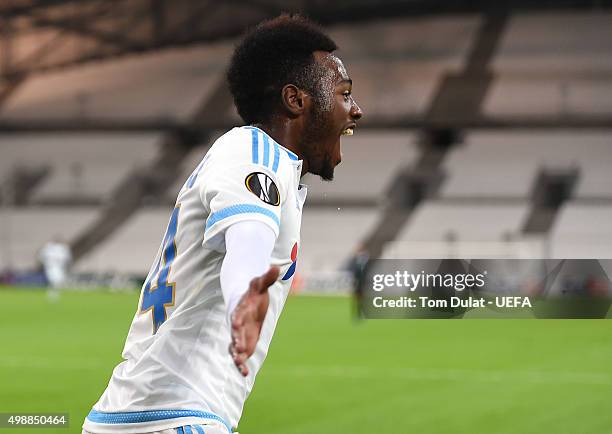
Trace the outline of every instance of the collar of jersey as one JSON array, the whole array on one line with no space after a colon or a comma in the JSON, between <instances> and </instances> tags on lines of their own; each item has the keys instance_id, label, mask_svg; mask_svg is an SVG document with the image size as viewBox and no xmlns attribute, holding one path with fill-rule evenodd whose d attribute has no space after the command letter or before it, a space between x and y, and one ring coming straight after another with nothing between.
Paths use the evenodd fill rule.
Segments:
<instances>
[{"instance_id":1,"label":"collar of jersey","mask_svg":"<svg viewBox=\"0 0 612 434\"><path fill-rule=\"evenodd\" d=\"M288 156L293 162L297 162L301 161L297 155L277 142L263 130L257 127L250 125L246 125L248 126L243 126L243 128L255 129L259 131L270 139L272 142L277 144L280 148L286 152Z\"/></svg>"}]
</instances>

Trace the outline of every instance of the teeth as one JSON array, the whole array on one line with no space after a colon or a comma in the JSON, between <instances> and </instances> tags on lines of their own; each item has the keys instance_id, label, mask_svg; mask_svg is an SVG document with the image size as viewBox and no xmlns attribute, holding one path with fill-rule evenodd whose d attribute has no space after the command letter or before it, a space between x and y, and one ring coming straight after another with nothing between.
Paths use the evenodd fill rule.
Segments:
<instances>
[{"instance_id":1,"label":"teeth","mask_svg":"<svg viewBox=\"0 0 612 434\"><path fill-rule=\"evenodd\" d=\"M352 127L345 129L342 133L342 135L353 135L354 130L353 127Z\"/></svg>"}]
</instances>

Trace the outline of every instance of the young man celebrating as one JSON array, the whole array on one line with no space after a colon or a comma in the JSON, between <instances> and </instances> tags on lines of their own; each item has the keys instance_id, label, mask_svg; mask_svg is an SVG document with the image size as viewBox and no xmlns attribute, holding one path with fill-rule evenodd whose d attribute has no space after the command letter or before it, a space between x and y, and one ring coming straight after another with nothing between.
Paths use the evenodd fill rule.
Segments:
<instances>
[{"instance_id":1,"label":"young man celebrating","mask_svg":"<svg viewBox=\"0 0 612 434\"><path fill-rule=\"evenodd\" d=\"M238 112L248 126L232 129L216 141L180 191L158 254L144 284L138 307L123 350L124 361L115 368L106 390L87 417L83 426L84 433L111 433L218 434L230 432L238 424L244 404L265 357L296 268L302 208L307 188L299 183L302 175L312 173L331 181L335 166L341 162L340 135L351 135L362 113L351 94L352 83L340 59L333 54L337 45L315 25L301 17L284 15L259 25L249 33L235 50L228 73L228 80Z\"/></svg>"}]
</instances>

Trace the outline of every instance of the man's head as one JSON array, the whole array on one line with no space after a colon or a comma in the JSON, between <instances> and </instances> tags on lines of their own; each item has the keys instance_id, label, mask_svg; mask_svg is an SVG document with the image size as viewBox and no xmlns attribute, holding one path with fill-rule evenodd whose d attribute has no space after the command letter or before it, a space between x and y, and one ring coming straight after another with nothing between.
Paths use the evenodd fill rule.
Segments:
<instances>
[{"instance_id":1,"label":"man's head","mask_svg":"<svg viewBox=\"0 0 612 434\"><path fill-rule=\"evenodd\" d=\"M338 47L318 26L299 16L283 15L272 20L263 22L247 34L235 50L228 73L228 81L238 112L247 124L259 124L264 126L288 125L295 134L290 145L304 159L308 172L319 175L324 179L332 180L334 167L341 161L340 144L340 135L352 129L362 114L351 95L352 83L340 59L332 54Z\"/></svg>"}]
</instances>

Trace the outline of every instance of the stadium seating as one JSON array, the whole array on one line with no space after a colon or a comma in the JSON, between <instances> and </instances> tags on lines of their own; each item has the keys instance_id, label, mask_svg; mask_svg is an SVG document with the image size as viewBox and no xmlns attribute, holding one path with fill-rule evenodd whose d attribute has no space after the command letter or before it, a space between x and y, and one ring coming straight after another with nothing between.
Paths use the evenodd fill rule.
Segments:
<instances>
[{"instance_id":1,"label":"stadium seating","mask_svg":"<svg viewBox=\"0 0 612 434\"><path fill-rule=\"evenodd\" d=\"M521 239L520 233L529 208L527 203L506 204L502 203L485 204L479 203L461 203L440 201L429 201L417 208L396 239L385 247L382 257L387 258L498 257L534 256L535 249L539 248L539 240L527 241Z\"/></svg>"},{"instance_id":2,"label":"stadium seating","mask_svg":"<svg viewBox=\"0 0 612 434\"><path fill-rule=\"evenodd\" d=\"M452 18L440 17L426 18L414 20L400 19L372 22L357 26L349 25L336 27L330 32L340 47L340 54L349 68L349 72L354 83L353 93L368 115L393 118L419 114L426 110L437 85L444 73L459 69L470 46L471 39L480 21L478 16L466 16Z\"/></svg>"},{"instance_id":3,"label":"stadium seating","mask_svg":"<svg viewBox=\"0 0 612 434\"><path fill-rule=\"evenodd\" d=\"M494 197L525 198L529 196L539 169L545 168L562 169L578 168L579 176L574 195L580 197L611 195L612 175L608 169L612 163L612 139L607 131L558 131L554 132L538 131L520 131L518 132L472 132L466 136L464 145L454 149L443 166L448 177L442 186L440 193L442 197Z\"/></svg>"},{"instance_id":4,"label":"stadium seating","mask_svg":"<svg viewBox=\"0 0 612 434\"><path fill-rule=\"evenodd\" d=\"M16 270L30 270L36 267L38 250L46 243L56 237L66 242L70 241L89 225L93 222L99 210L94 207L46 207L6 208L0 209L0 237L3 247L1 254L0 270L9 266Z\"/></svg>"},{"instance_id":5,"label":"stadium seating","mask_svg":"<svg viewBox=\"0 0 612 434\"><path fill-rule=\"evenodd\" d=\"M157 253L170 217L171 208L145 208L136 213L121 227L99 245L96 249L85 256L76 266L76 271L87 272L99 272L132 273L136 275L146 275Z\"/></svg>"},{"instance_id":6,"label":"stadium seating","mask_svg":"<svg viewBox=\"0 0 612 434\"><path fill-rule=\"evenodd\" d=\"M343 261L349 257L355 247L355 243L367 233L377 217L376 209L360 208L356 209L337 210L309 209L304 212L299 257L300 271L333 271L341 267ZM82 272L116 272L121 273L146 274L159 248L164 229L167 225L171 208L148 208L140 211L108 239L102 242L96 250L87 255L77 264L76 269Z\"/></svg>"},{"instance_id":7,"label":"stadium seating","mask_svg":"<svg viewBox=\"0 0 612 434\"><path fill-rule=\"evenodd\" d=\"M575 201L568 203L562 208L552 229L550 236L550 255L555 258L587 258L612 259L612 211L612 204L586 204Z\"/></svg>"},{"instance_id":8,"label":"stadium seating","mask_svg":"<svg viewBox=\"0 0 612 434\"><path fill-rule=\"evenodd\" d=\"M188 153L181 163L181 167L180 174L172 185L165 191L164 198L165 202L172 204L176 201L177 195L187 179L204 157L209 147L213 144L216 139L222 135L226 131L217 131L211 135L210 140L195 147Z\"/></svg>"},{"instance_id":9,"label":"stadium seating","mask_svg":"<svg viewBox=\"0 0 612 434\"><path fill-rule=\"evenodd\" d=\"M43 134L14 135L3 137L1 142L3 159L0 165L0 179L6 180L11 170L17 167L49 167L49 175L32 191L31 202L77 202L84 199L95 202L103 201L132 169L146 165L155 156L158 137L154 134Z\"/></svg>"},{"instance_id":10,"label":"stadium seating","mask_svg":"<svg viewBox=\"0 0 612 434\"><path fill-rule=\"evenodd\" d=\"M396 239L385 248L384 256L447 255L451 245L502 256L514 252L541 252L542 239L528 239L519 233L530 209L531 192L540 169L577 169L578 176L571 200L557 216L548 247L553 256L609 256L609 204L612 199L612 141L608 130L474 130L464 131L464 143L452 148L440 166L445 175L435 196L420 203ZM222 78L232 49L231 42L163 51L87 64L81 67L42 73L27 79L2 106L2 120L28 121L45 120L186 120ZM512 14L490 68L495 75L481 110L485 117L538 119L571 115L591 116L612 113L611 69L612 13L580 13ZM364 110L366 119L409 120L425 113L444 75L461 70L482 20L475 15L389 19L330 28L354 82L353 94ZM411 169L420 157L419 130L369 130L357 127L354 137L342 137L343 160L332 183L321 182L316 176L303 178L309 189L302 227L300 271L337 270L375 224L387 199L387 189L400 169ZM31 192L28 204L50 206L9 211L35 216L70 214L85 220L76 224L71 217L50 217L61 229L64 221L71 222L62 234L70 239L86 228L97 208L55 208L59 203L102 203L112 199L113 189L133 170L146 165L157 155L161 134L100 133L1 135L0 183L10 179L14 167L49 168L48 174ZM177 193L210 144L210 140L194 148L181 163L180 175L154 203L158 208L143 208L77 264L77 270L145 274L156 251ZM36 249L56 232L25 233L23 246L11 243L18 266L31 265ZM241 123L232 107L231 120Z\"/></svg>"},{"instance_id":11,"label":"stadium seating","mask_svg":"<svg viewBox=\"0 0 612 434\"><path fill-rule=\"evenodd\" d=\"M399 169L406 166L411 166L418 155L418 150L415 140L415 134L401 131L382 133L377 133L366 131L361 131L357 128L353 137L342 137L341 142L343 157L342 163L336 168L333 182L323 182L317 177L308 175L303 182L308 185L308 201L314 200L324 202L334 207L334 200L357 199L368 199L372 201L382 202L386 196L386 189Z\"/></svg>"},{"instance_id":12,"label":"stadium seating","mask_svg":"<svg viewBox=\"0 0 612 434\"><path fill-rule=\"evenodd\" d=\"M496 80L484 103L484 113L488 115L528 118L550 115L578 114L589 115L610 113L612 109L612 90L609 84L609 75L612 68L612 60L609 55L612 38L612 28L609 24L612 15L608 12L598 12L573 14L563 13L529 14L514 14L510 20L491 69L496 72Z\"/></svg>"},{"instance_id":13,"label":"stadium seating","mask_svg":"<svg viewBox=\"0 0 612 434\"><path fill-rule=\"evenodd\" d=\"M403 241L437 241L447 239L449 233L454 232L457 239L473 241L495 241L500 240L507 234L515 234L521 230L521 226L524 222L528 208L528 204L498 204L492 205L445 203L438 201L429 201L417 209L397 239Z\"/></svg>"},{"instance_id":14,"label":"stadium seating","mask_svg":"<svg viewBox=\"0 0 612 434\"><path fill-rule=\"evenodd\" d=\"M379 217L379 210L375 208L342 208L338 209L310 208L306 206L304 210L301 228L301 245L298 256L299 272L308 274L313 273L335 271L343 267L347 259L354 253L359 243L369 232Z\"/></svg>"}]
</instances>

